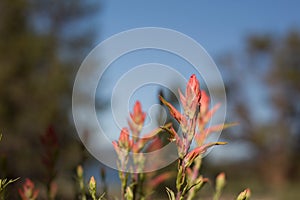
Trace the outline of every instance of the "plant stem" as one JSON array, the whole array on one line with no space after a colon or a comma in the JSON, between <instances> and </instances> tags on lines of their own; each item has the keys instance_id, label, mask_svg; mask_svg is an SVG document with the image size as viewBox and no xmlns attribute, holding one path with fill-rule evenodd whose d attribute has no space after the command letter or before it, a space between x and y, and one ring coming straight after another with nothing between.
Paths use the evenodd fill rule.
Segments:
<instances>
[{"instance_id":1,"label":"plant stem","mask_svg":"<svg viewBox=\"0 0 300 200\"><path fill-rule=\"evenodd\" d=\"M178 171L176 181L176 187L177 191L176 200L180 200L183 199L182 187L185 182L186 173L186 169L183 162L183 159L179 159L178 162Z\"/></svg>"}]
</instances>

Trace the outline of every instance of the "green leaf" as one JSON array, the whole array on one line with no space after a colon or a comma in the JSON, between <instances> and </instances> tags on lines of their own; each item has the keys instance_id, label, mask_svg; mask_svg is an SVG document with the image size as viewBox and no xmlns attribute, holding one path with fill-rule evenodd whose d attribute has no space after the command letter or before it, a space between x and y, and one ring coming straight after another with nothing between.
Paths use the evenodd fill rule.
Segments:
<instances>
[{"instance_id":1,"label":"green leaf","mask_svg":"<svg viewBox=\"0 0 300 200\"><path fill-rule=\"evenodd\" d=\"M198 147L200 152L203 153L209 148L213 146L220 145L225 145L228 143L226 142L210 142L212 143L205 144L199 147Z\"/></svg>"},{"instance_id":2,"label":"green leaf","mask_svg":"<svg viewBox=\"0 0 300 200\"><path fill-rule=\"evenodd\" d=\"M105 195L105 191L99 198L98 200L104 200L105 198L104 199Z\"/></svg>"},{"instance_id":3,"label":"green leaf","mask_svg":"<svg viewBox=\"0 0 300 200\"><path fill-rule=\"evenodd\" d=\"M169 200L176 200L175 195L173 191L167 187L166 186L166 190L168 195Z\"/></svg>"},{"instance_id":4,"label":"green leaf","mask_svg":"<svg viewBox=\"0 0 300 200\"><path fill-rule=\"evenodd\" d=\"M195 188L197 191L201 189L208 181L209 180L205 178L205 179L201 177L200 176L198 180L197 178L197 180L196 184L195 184L189 187L191 188L187 189L189 190L193 188Z\"/></svg>"},{"instance_id":5,"label":"green leaf","mask_svg":"<svg viewBox=\"0 0 300 200\"><path fill-rule=\"evenodd\" d=\"M19 177L15 179L10 179L8 182L7 179L0 179L0 193L10 184L18 180L20 177Z\"/></svg>"},{"instance_id":6,"label":"green leaf","mask_svg":"<svg viewBox=\"0 0 300 200\"><path fill-rule=\"evenodd\" d=\"M194 189L195 192L199 191L204 185L207 181L208 183L208 179L204 178L201 175L200 177L196 179L195 183L191 185L186 185L186 187L185 187L183 192L182 195L184 195L190 191L192 189Z\"/></svg>"}]
</instances>

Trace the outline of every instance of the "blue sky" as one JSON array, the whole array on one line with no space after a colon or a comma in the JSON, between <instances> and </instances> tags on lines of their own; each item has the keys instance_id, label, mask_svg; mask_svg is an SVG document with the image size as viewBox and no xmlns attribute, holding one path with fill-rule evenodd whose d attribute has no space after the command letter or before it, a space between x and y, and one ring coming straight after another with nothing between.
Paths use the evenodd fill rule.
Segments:
<instances>
[{"instance_id":1,"label":"blue sky","mask_svg":"<svg viewBox=\"0 0 300 200\"><path fill-rule=\"evenodd\" d=\"M295 0L293 1L273 0L259 1L240 1L234 0L222 1L194 0L186 1L156 0L146 1L134 0L128 1L106 0L103 3L100 26L101 32L100 40L105 39L110 36L119 32L138 27L155 26L173 29L181 32L193 38L205 48L211 56L215 56L229 50L240 48L243 43L244 38L249 34L254 33L267 33L265 32L280 34L291 28L299 26L300 22L300 16L299 12L300 2Z\"/></svg>"}]
</instances>

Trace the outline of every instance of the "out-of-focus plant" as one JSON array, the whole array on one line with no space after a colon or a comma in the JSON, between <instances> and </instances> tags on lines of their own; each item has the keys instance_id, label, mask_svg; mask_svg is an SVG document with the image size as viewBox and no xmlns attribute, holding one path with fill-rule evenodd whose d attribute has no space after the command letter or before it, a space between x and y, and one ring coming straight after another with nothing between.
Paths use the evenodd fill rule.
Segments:
<instances>
[{"instance_id":1,"label":"out-of-focus plant","mask_svg":"<svg viewBox=\"0 0 300 200\"><path fill-rule=\"evenodd\" d=\"M36 200L38 196L39 192L39 190L37 189L35 189L35 185L34 184L31 180L27 178L24 184L23 183L23 187L19 189L19 194L22 200Z\"/></svg>"},{"instance_id":2,"label":"out-of-focus plant","mask_svg":"<svg viewBox=\"0 0 300 200\"><path fill-rule=\"evenodd\" d=\"M59 146L58 137L55 131L53 126L49 126L46 132L40 138L40 139L44 152L42 156L42 162L46 170L45 176L46 180L45 179L47 191L47 196L49 200L54 200L57 192L57 184L55 183L55 179L57 175L56 164L58 159L59 151Z\"/></svg>"},{"instance_id":3,"label":"out-of-focus plant","mask_svg":"<svg viewBox=\"0 0 300 200\"><path fill-rule=\"evenodd\" d=\"M113 145L118 157L117 163L119 171L119 177L121 181L121 195L122 199L132 200L139 199L144 199L151 193L153 188L155 184L159 183L170 177L167 173L161 176L155 176L152 174L146 177L152 179L146 184L150 187L145 187L145 180L146 176L144 173L140 173L143 169L145 160L143 156L142 152L153 151L150 149L154 148L154 149L161 145L158 139L157 134L164 130L162 128L158 128L148 133L142 138L139 138L144 124L146 113L142 111L141 103L137 101L134 106L133 113L130 113L130 119L128 120L128 124L130 128L122 128L118 141L113 141ZM130 153L133 153L132 160L134 161L129 163ZM167 123L166 128L168 128L172 125ZM131 137L129 136L131 131ZM132 173L128 173L129 170Z\"/></svg>"},{"instance_id":4,"label":"out-of-focus plant","mask_svg":"<svg viewBox=\"0 0 300 200\"><path fill-rule=\"evenodd\" d=\"M5 177L4 179L0 179L0 199L4 199L4 195L3 194L6 187L10 184L18 180L19 178L7 180Z\"/></svg>"},{"instance_id":5,"label":"out-of-focus plant","mask_svg":"<svg viewBox=\"0 0 300 200\"><path fill-rule=\"evenodd\" d=\"M104 200L105 193L104 193L99 197L96 196L97 190L97 184L95 178L93 176L90 178L89 185L89 192L92 198L92 200Z\"/></svg>"},{"instance_id":6,"label":"out-of-focus plant","mask_svg":"<svg viewBox=\"0 0 300 200\"><path fill-rule=\"evenodd\" d=\"M2 199L0 200L5 199L5 192L4 192L6 187L10 184L18 180L20 178L12 179L8 180L7 178L0 178L0 199ZM0 134L0 142L2 139L2 134Z\"/></svg>"},{"instance_id":7,"label":"out-of-focus plant","mask_svg":"<svg viewBox=\"0 0 300 200\"><path fill-rule=\"evenodd\" d=\"M80 164L77 168L77 180L79 187L80 194L79 199L84 200L88 199L86 197L85 189L84 178L83 173L83 169L81 165Z\"/></svg>"},{"instance_id":8,"label":"out-of-focus plant","mask_svg":"<svg viewBox=\"0 0 300 200\"><path fill-rule=\"evenodd\" d=\"M215 192L214 197L213 199L216 200L218 200L220 197L223 189L226 183L225 174L224 172L220 173L216 178Z\"/></svg>"},{"instance_id":9,"label":"out-of-focus plant","mask_svg":"<svg viewBox=\"0 0 300 200\"><path fill-rule=\"evenodd\" d=\"M89 181L88 186L86 187L84 182L84 171L81 165L80 164L77 168L77 181L79 186L80 196L77 198L81 200L85 200L89 199L86 194L86 188L89 188L88 189L88 191L92 200L103 200L105 199L105 195L107 195L104 191L100 197L97 197L97 184L95 179L94 176L91 177Z\"/></svg>"},{"instance_id":10,"label":"out-of-focus plant","mask_svg":"<svg viewBox=\"0 0 300 200\"><path fill-rule=\"evenodd\" d=\"M251 195L251 193L250 189L246 188L248 189L246 189L239 194L236 200L249 200Z\"/></svg>"},{"instance_id":11,"label":"out-of-focus plant","mask_svg":"<svg viewBox=\"0 0 300 200\"><path fill-rule=\"evenodd\" d=\"M106 171L104 167L101 167L100 170L100 177L101 181L102 189L103 194L108 194L108 185L106 179Z\"/></svg>"}]
</instances>

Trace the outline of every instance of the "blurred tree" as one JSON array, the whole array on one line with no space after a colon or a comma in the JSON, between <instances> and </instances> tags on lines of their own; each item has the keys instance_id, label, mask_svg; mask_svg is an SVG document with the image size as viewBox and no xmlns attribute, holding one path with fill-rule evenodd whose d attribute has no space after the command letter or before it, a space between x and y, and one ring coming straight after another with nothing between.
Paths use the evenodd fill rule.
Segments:
<instances>
[{"instance_id":1,"label":"blurred tree","mask_svg":"<svg viewBox=\"0 0 300 200\"><path fill-rule=\"evenodd\" d=\"M71 103L70 94L74 75L78 66L95 38L94 20L100 7L99 2L95 0L67 0L54 2L49 0L1 0L0 6L0 129L4 137L0 152L3 153L2 157L6 157L6 163L0 171L0 175L16 176L37 176L41 174L39 156L39 135L43 134L49 125L53 124L59 135L59 139L63 146L62 154L66 154L62 161L65 167L72 167L68 164L68 160L77 162L78 158L74 158L72 149L79 150L78 145L74 145L75 132L71 125L70 113Z\"/></svg>"},{"instance_id":2,"label":"blurred tree","mask_svg":"<svg viewBox=\"0 0 300 200\"><path fill-rule=\"evenodd\" d=\"M253 35L248 38L246 52L243 56L227 58L223 64L229 66L234 66L230 70L232 76L228 78L231 81L227 83L228 89L229 102L234 103L228 107L234 110L237 120L242 125L238 127L240 133L237 137L251 144L255 152L255 156L251 161L252 165L260 171L260 177L264 177L269 186L281 186L289 181L299 179L300 137L300 127L299 123L300 115L300 56L300 32L292 31L283 37L271 35ZM268 113L265 118L259 115Z\"/></svg>"},{"instance_id":3,"label":"blurred tree","mask_svg":"<svg viewBox=\"0 0 300 200\"><path fill-rule=\"evenodd\" d=\"M281 173L284 177L296 180L295 178L299 177L300 142L300 126L299 122L300 116L300 59L300 33L298 32L292 31L277 44L276 41L272 41L274 45L279 47L269 52L272 60L272 67L266 76L266 80L271 90L271 99L276 111L276 115L274 127L276 131L275 132L280 136L274 142L277 146L274 153L279 155L284 154L285 160L277 164L286 166L287 168Z\"/></svg>"}]
</instances>

